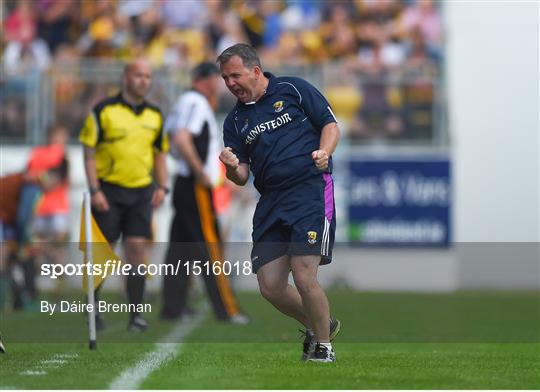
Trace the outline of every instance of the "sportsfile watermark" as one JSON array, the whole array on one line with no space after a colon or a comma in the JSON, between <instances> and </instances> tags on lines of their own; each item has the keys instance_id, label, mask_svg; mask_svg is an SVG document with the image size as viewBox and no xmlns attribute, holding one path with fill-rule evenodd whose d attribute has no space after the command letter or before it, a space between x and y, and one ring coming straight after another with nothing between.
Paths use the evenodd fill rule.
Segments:
<instances>
[{"instance_id":1,"label":"sportsfile watermark","mask_svg":"<svg viewBox=\"0 0 540 392\"><path fill-rule=\"evenodd\" d=\"M0 312L0 332L11 342L71 343L85 341L88 335L87 313L94 309L99 315L98 341L117 342L155 342L156 332L178 320L182 326L200 315L204 328L196 328L189 338L191 342L234 343L300 342L297 331L303 325L289 321L262 294L255 272L289 273L289 286L296 287L293 271L265 269L265 253L258 257L251 242L226 243L221 248L203 243L154 243L146 249L146 264L129 264L129 251L119 245L106 250L107 243L93 245L91 254L82 253L80 243L47 244L65 252L56 260L37 256L35 267L37 288L34 301L22 290L18 305L14 293L24 289L25 263L12 261L8 266L13 280L6 302L5 313ZM537 243L455 243L449 248L415 247L394 247L386 249L335 242L330 263L319 267L318 282L324 287L331 305L331 314L342 322L342 330L335 343L426 343L437 342L460 343L540 343L540 248ZM220 299L228 309L236 307L252 321L246 326L230 326L219 321L211 300ZM164 317L165 297L175 301L183 294L187 305L178 319ZM131 279L133 275L144 275L145 290L141 301L128 301L127 285L143 279ZM133 311L148 321L151 333L133 334L126 329ZM272 243L267 250L272 254L297 250L290 244ZM93 275L94 287L99 288L93 304L87 300L87 279ZM319 247L321 242L311 244L306 234L306 246Z\"/></svg>"},{"instance_id":2,"label":"sportsfile watermark","mask_svg":"<svg viewBox=\"0 0 540 392\"><path fill-rule=\"evenodd\" d=\"M179 260L174 264L142 264L134 265L118 260L109 259L102 263L88 263L45 264L41 265L40 270L41 275L53 279L57 279L64 276L99 276L105 279L112 276L128 276L132 275L151 276L174 276L181 274L198 276L205 275L224 275L229 276L234 275L238 276L242 275L247 276L252 274L252 265L249 260L223 261L183 260Z\"/></svg>"}]
</instances>

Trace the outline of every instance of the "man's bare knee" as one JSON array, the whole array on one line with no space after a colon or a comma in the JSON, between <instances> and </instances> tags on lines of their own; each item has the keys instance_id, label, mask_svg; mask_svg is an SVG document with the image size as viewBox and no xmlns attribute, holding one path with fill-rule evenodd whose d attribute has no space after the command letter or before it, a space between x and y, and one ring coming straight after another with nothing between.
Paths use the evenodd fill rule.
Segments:
<instances>
[{"instance_id":1,"label":"man's bare knee","mask_svg":"<svg viewBox=\"0 0 540 392\"><path fill-rule=\"evenodd\" d=\"M261 274L257 274L257 277L260 291L264 298L270 300L277 297L286 289L287 283L286 281L284 282L276 277Z\"/></svg>"},{"instance_id":2,"label":"man's bare knee","mask_svg":"<svg viewBox=\"0 0 540 392\"><path fill-rule=\"evenodd\" d=\"M292 273L296 288L302 296L311 293L309 292L318 286L317 278L317 271L319 260L317 256L298 256L293 258L291 263L292 267Z\"/></svg>"},{"instance_id":3,"label":"man's bare knee","mask_svg":"<svg viewBox=\"0 0 540 392\"><path fill-rule=\"evenodd\" d=\"M302 272L298 272L293 274L294 282L297 289L301 296L308 295L317 285L317 281L312 275L308 274L303 274Z\"/></svg>"},{"instance_id":4,"label":"man's bare knee","mask_svg":"<svg viewBox=\"0 0 540 392\"><path fill-rule=\"evenodd\" d=\"M288 256L282 256L260 267L257 273L257 277L261 294L267 299L270 300L282 294L286 288L288 283L288 278L290 266L290 261Z\"/></svg>"}]
</instances>

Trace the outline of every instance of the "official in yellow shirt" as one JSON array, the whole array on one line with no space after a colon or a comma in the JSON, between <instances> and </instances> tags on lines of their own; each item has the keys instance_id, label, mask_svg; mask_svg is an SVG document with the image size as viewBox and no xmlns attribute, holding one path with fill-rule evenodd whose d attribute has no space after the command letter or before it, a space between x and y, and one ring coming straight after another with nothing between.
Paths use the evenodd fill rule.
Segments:
<instances>
[{"instance_id":1,"label":"official in yellow shirt","mask_svg":"<svg viewBox=\"0 0 540 392\"><path fill-rule=\"evenodd\" d=\"M122 235L127 261L136 269L136 265L145 263L146 257L145 245L151 236L151 225L152 209L161 205L168 190L167 185L166 154L168 150L168 138L163 132L163 117L159 108L149 103L145 99L151 87L152 71L150 66L145 60L137 59L125 66L122 81L122 90L118 95L107 98L97 104L87 118L79 138L84 147L84 162L86 175L92 198L92 214L108 241L114 244ZM142 305L145 282L144 275L130 274L127 278L127 292L129 304ZM149 324L136 312L132 312L128 329L135 331L144 331ZM100 318L97 324L103 324Z\"/></svg>"}]
</instances>

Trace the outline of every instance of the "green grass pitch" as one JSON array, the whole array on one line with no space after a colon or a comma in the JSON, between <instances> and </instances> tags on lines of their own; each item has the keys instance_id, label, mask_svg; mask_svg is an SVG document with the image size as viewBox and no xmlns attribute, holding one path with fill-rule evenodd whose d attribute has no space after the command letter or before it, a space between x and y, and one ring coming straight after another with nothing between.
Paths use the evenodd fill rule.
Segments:
<instances>
[{"instance_id":1,"label":"green grass pitch","mask_svg":"<svg viewBox=\"0 0 540 392\"><path fill-rule=\"evenodd\" d=\"M49 389L107 389L127 369L135 365L159 347L173 348L173 352L135 386L144 389L462 389L540 389L540 293L467 293L445 294L369 293L346 291L329 291L333 312L343 321L342 331L334 344L338 360L335 364L300 363L301 344L296 323L282 316L255 293L242 293L241 298L242 307L254 320L247 326L226 325L215 321L208 315L187 337L182 345L155 345L179 324L157 321L157 311L150 315L151 329L143 334L130 334L125 331L126 315L107 315L108 330L98 336L98 351L88 351L83 316L48 318L49 324L37 313L18 313L0 314L0 329L5 338L8 352L0 357L0 388ZM52 342L42 342L50 335ZM55 327L55 334L46 334ZM64 343L60 337L67 336Z\"/></svg>"}]
</instances>

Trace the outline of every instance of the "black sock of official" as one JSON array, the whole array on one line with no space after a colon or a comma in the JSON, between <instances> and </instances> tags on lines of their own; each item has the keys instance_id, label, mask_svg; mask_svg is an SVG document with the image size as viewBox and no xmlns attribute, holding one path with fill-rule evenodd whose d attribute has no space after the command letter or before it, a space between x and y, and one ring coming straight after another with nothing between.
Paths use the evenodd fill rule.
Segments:
<instances>
[{"instance_id":1,"label":"black sock of official","mask_svg":"<svg viewBox=\"0 0 540 392\"><path fill-rule=\"evenodd\" d=\"M13 309L18 310L22 309L23 305L24 280L24 273L21 266L18 264L11 266L10 277L11 295L13 303Z\"/></svg>"},{"instance_id":2,"label":"black sock of official","mask_svg":"<svg viewBox=\"0 0 540 392\"><path fill-rule=\"evenodd\" d=\"M99 301L100 296L100 292L101 286L100 286L94 290L94 304L97 318L100 318L100 315L98 310L99 308L98 304L100 300ZM87 303L89 302L87 297Z\"/></svg>"},{"instance_id":3,"label":"black sock of official","mask_svg":"<svg viewBox=\"0 0 540 392\"><path fill-rule=\"evenodd\" d=\"M145 280L146 280L145 276L139 275L129 275L127 278L127 290L128 300L130 304L138 305L142 304L143 297L145 286ZM131 317L133 317L139 314L138 312L132 312Z\"/></svg>"},{"instance_id":4,"label":"black sock of official","mask_svg":"<svg viewBox=\"0 0 540 392\"><path fill-rule=\"evenodd\" d=\"M100 295L100 290L101 286L94 290L94 305L97 312L98 307L97 304L98 306ZM86 296L86 303L89 303L89 298L90 297Z\"/></svg>"},{"instance_id":5,"label":"black sock of official","mask_svg":"<svg viewBox=\"0 0 540 392\"><path fill-rule=\"evenodd\" d=\"M99 311L99 307L98 304L100 300L100 294L101 286L100 286L94 290L94 301L95 319L96 327L97 331L101 331L105 329L106 326L104 320ZM88 296L86 296L86 302L88 305L89 301L89 300Z\"/></svg>"},{"instance_id":6,"label":"black sock of official","mask_svg":"<svg viewBox=\"0 0 540 392\"><path fill-rule=\"evenodd\" d=\"M10 278L8 275L7 271L0 271L0 310L1 312L4 308L6 302L8 290L10 283Z\"/></svg>"},{"instance_id":7,"label":"black sock of official","mask_svg":"<svg viewBox=\"0 0 540 392\"><path fill-rule=\"evenodd\" d=\"M102 286L98 287L98 288L94 290L94 301L96 305L99 301L100 293L100 287Z\"/></svg>"},{"instance_id":8,"label":"black sock of official","mask_svg":"<svg viewBox=\"0 0 540 392\"><path fill-rule=\"evenodd\" d=\"M24 272L25 286L24 288L27 295L27 300L31 301L35 300L37 296L36 285L36 270L33 256L29 258L21 262Z\"/></svg>"}]
</instances>

